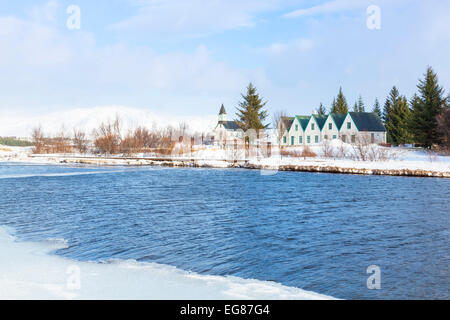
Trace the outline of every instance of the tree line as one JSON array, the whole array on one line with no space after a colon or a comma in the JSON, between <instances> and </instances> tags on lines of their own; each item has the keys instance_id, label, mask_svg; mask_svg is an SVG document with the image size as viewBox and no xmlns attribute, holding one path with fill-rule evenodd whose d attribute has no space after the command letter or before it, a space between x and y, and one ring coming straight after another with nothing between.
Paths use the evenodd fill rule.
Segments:
<instances>
[{"instance_id":1,"label":"tree line","mask_svg":"<svg viewBox=\"0 0 450 320\"><path fill-rule=\"evenodd\" d=\"M377 98L371 112L376 113L384 123L387 131L388 142L396 145L414 143L427 148L438 146L446 150L450 150L450 95L446 97L444 89L439 85L437 75L430 66L417 86L418 92L409 100L399 92L395 86L391 89L382 109ZM49 138L44 135L40 127L34 129L32 135L36 153L63 153L70 152L76 149L81 153L85 153L90 149L95 153L110 154L131 154L156 149L161 153L171 152L175 145L176 137L185 136L188 126L184 123L180 123L179 128L175 129L170 126L162 130L139 127L122 136L120 119L116 117L114 121L103 123L92 132L94 142L90 143L85 132L74 129L72 136L67 135L63 129L57 137ZM254 129L259 136L259 131L265 129L270 125L264 123L268 116L268 112L264 108L266 104L257 92L256 88L250 83L245 94L241 95L243 100L238 104L235 123L243 130ZM349 110L349 106L341 86L337 96L332 101L330 113L346 114ZM366 112L366 107L361 94L353 107L353 112ZM276 112L273 116L273 124L276 128L281 119L286 116L286 112ZM317 114L327 115L327 110L321 102Z\"/></svg>"},{"instance_id":2,"label":"tree line","mask_svg":"<svg viewBox=\"0 0 450 320\"><path fill-rule=\"evenodd\" d=\"M376 113L385 125L387 132L387 139L389 143L397 145L406 144L416 144L427 148L436 147L446 150L450 150L450 94L445 97L445 91L439 84L437 75L432 68L428 67L423 79L418 80L417 93L409 100L394 86L389 93L382 108L377 97L370 112ZM264 124L268 114L264 108L266 104L257 92L256 88L250 82L246 94L242 94L243 101L239 103L236 115L238 125L245 131L250 128L258 130L266 129L268 125ZM330 113L345 114L350 111L357 112L366 112L366 107L361 94L351 110L341 87L337 95L331 102ZM286 112L278 111L273 114L272 125L278 129L280 120L286 116ZM321 102L317 111L319 115L325 115L329 112Z\"/></svg>"},{"instance_id":3,"label":"tree line","mask_svg":"<svg viewBox=\"0 0 450 320\"><path fill-rule=\"evenodd\" d=\"M105 154L113 155L116 154L131 155L139 153L148 152L165 155L171 154L176 142L187 135L189 129L187 124L183 122L179 123L178 127L168 126L161 129L154 125L151 129L141 126L134 129L130 129L124 133L120 117L116 115L115 119L103 122L89 134L82 130L75 128L70 132L63 128L55 135L51 136L45 133L40 126L33 129L32 134L32 142L34 146L34 153L42 154L61 153L70 153L77 152L82 154L86 153ZM193 137L199 139L201 134L195 133Z\"/></svg>"},{"instance_id":4,"label":"tree line","mask_svg":"<svg viewBox=\"0 0 450 320\"><path fill-rule=\"evenodd\" d=\"M428 67L423 78L419 80L417 87L417 91L412 98L408 100L405 95L401 94L395 85L389 93L382 108L377 98L371 111L377 114L385 125L387 132L387 136L388 142L396 145L407 144L417 144L426 148L436 147L437 146L450 151L450 94L446 96L445 91L439 84L437 75L431 67ZM351 110L341 87L336 98L334 98L331 105L330 112L344 114L350 111L357 112L366 112L366 107L361 96L358 99ZM327 110L321 102L317 110L318 114L327 115Z\"/></svg>"}]
</instances>

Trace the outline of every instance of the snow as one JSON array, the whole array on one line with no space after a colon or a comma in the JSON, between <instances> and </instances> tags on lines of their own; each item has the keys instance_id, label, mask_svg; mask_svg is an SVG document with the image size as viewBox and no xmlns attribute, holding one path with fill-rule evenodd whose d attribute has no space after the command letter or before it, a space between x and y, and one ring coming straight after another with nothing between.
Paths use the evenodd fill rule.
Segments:
<instances>
[{"instance_id":1,"label":"snow","mask_svg":"<svg viewBox=\"0 0 450 320\"><path fill-rule=\"evenodd\" d=\"M349 157L341 159L338 155L340 150L344 150L348 154L354 153L354 146L335 140L330 143L330 148L335 156L326 158L322 155L323 145L313 145L309 148L319 156L313 158L291 157L286 156L280 157L276 145L272 150L272 158L257 158L253 156L248 159L250 165L261 166L276 170L279 166L307 166L347 168L373 170L415 170L442 173L450 177L450 157L429 153L422 149L404 148L387 148L375 145L371 146L374 150L379 150L390 155L388 160L382 161L357 161ZM216 146L195 146L194 152L181 155L175 152L170 158L177 160L175 164L180 166L189 165L190 159L195 159L195 165L221 168L226 168L232 166L233 159L244 160L243 152L234 155L232 149L224 150ZM36 157L31 157L31 147L12 147L0 146L0 162L36 163L41 164L58 164L65 160L69 163L77 163L77 156L87 157L84 155L40 155ZM102 159L91 155L91 159L84 159L84 163L96 165L152 165L156 162L144 160L134 160L115 158ZM301 152L303 147L295 147L285 149L294 152ZM145 153L138 156L145 157Z\"/></svg>"},{"instance_id":2,"label":"snow","mask_svg":"<svg viewBox=\"0 0 450 320\"><path fill-rule=\"evenodd\" d=\"M0 231L0 299L155 299L186 299L190 300L207 299L267 299L271 300L282 299L333 299L330 297L275 283L234 277L209 276L192 273L169 266L151 263L142 263L131 260L113 260L103 263L75 261L51 254L53 250L69 247L69 243L63 239L51 239L41 242L18 242L11 234L13 230L1 226Z\"/></svg>"},{"instance_id":3,"label":"snow","mask_svg":"<svg viewBox=\"0 0 450 320\"><path fill-rule=\"evenodd\" d=\"M188 124L190 128L194 129L200 132L208 132L212 130L217 122L217 115L206 115L186 116L165 114L164 112L156 112L152 110L122 106L100 106L91 108L80 108L55 112L48 114L36 116L17 116L13 117L0 114L0 136L6 136L29 137L34 127L41 126L43 130L46 134L53 135L60 133L63 127L67 133L72 133L74 128L82 130L89 134L103 122L114 119L117 114L122 122L122 127L124 134L129 129L135 128L139 126L144 126L148 128L153 128L156 124L158 128L163 128L170 125L177 129L179 123L184 122Z\"/></svg>"}]
</instances>

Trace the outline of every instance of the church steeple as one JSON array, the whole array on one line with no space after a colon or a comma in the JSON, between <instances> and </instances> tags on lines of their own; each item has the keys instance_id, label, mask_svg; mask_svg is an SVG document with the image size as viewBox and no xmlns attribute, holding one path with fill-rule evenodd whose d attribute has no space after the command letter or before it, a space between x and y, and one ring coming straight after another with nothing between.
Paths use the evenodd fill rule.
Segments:
<instances>
[{"instance_id":1,"label":"church steeple","mask_svg":"<svg viewBox=\"0 0 450 320\"><path fill-rule=\"evenodd\" d=\"M222 121L227 121L227 114L224 106L223 103L220 109L219 116L219 122Z\"/></svg>"}]
</instances>

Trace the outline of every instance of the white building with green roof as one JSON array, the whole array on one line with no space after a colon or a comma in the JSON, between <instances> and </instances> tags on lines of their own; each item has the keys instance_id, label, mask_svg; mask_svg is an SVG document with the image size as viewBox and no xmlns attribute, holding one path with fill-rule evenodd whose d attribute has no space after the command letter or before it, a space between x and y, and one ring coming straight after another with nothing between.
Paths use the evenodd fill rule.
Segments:
<instances>
[{"instance_id":1,"label":"white building with green roof","mask_svg":"<svg viewBox=\"0 0 450 320\"><path fill-rule=\"evenodd\" d=\"M330 114L327 116L316 115L306 116L284 117L281 120L278 127L282 125L285 129L281 139L281 146L301 146L318 144L325 140L339 139L347 143L356 143L364 140L364 142L378 144L386 143L386 129L381 120L375 113L359 112L350 112L346 114Z\"/></svg>"}]
</instances>

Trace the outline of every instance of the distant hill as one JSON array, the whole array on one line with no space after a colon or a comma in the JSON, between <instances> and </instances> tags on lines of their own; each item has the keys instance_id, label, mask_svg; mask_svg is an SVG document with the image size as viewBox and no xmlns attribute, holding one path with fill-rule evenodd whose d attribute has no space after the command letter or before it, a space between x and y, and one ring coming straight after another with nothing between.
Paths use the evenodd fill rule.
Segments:
<instances>
[{"instance_id":1,"label":"distant hill","mask_svg":"<svg viewBox=\"0 0 450 320\"><path fill-rule=\"evenodd\" d=\"M200 115L190 116L174 115L159 113L142 109L118 106L109 106L105 107L82 108L65 111L56 112L40 116L26 118L24 117L0 117L0 136L11 136L30 137L33 128L40 125L46 134L57 134L63 126L68 133L72 133L74 128L82 129L88 134L102 122L115 119L116 113L121 118L124 131L139 126L144 126L150 129L155 125L159 128L163 128L168 125L172 125L176 128L180 122L184 122L188 124L190 130L194 132L207 132L214 129L217 122L217 117L214 113L211 115Z\"/></svg>"}]
</instances>

